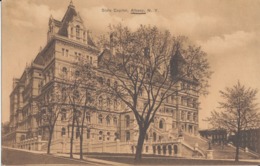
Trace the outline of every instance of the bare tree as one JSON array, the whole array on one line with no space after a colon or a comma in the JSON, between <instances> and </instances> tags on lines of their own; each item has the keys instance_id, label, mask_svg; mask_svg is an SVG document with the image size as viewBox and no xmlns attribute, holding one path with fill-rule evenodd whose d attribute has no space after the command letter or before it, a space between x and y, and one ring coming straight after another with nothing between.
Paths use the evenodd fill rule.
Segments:
<instances>
[{"instance_id":1,"label":"bare tree","mask_svg":"<svg viewBox=\"0 0 260 166\"><path fill-rule=\"evenodd\" d=\"M74 136L74 132L76 120L80 114L80 106L83 99L83 96L81 95L80 88L80 81L78 77L75 77L76 73L76 71L75 70L73 76L71 72L70 74L65 67L57 80L58 87L59 86L61 90L62 88L62 95L65 99L63 105L66 105L70 111L69 112L70 114L68 127L72 126L71 127L70 147L70 158L73 158L73 150ZM73 68L73 63L72 66Z\"/></svg>"},{"instance_id":2,"label":"bare tree","mask_svg":"<svg viewBox=\"0 0 260 166\"><path fill-rule=\"evenodd\" d=\"M52 138L56 122L61 112L61 108L66 98L62 98L60 94L62 92L61 91L58 86L53 86L53 88L45 93L39 96L36 101L37 106L39 111L38 113L37 120L40 126L43 127L47 126L48 132L49 132L48 139L47 154L50 154Z\"/></svg>"},{"instance_id":3,"label":"bare tree","mask_svg":"<svg viewBox=\"0 0 260 166\"><path fill-rule=\"evenodd\" d=\"M211 111L211 117L207 118L207 119L214 128L220 128L225 129L230 132L235 132L235 144L236 148L235 161L239 161L239 151L241 136L241 131L254 128L259 127L260 123L260 113L258 112L257 105L255 102L256 99L257 89L247 88L238 81L238 83L232 87L226 88L225 91L220 91L221 96L223 99L223 101L219 103L221 111Z\"/></svg>"},{"instance_id":4,"label":"bare tree","mask_svg":"<svg viewBox=\"0 0 260 166\"><path fill-rule=\"evenodd\" d=\"M97 91L96 88L96 72L94 66L88 62L83 55L75 57L75 62L72 63L71 67L73 71L70 75L64 71L61 75L59 84L63 91L63 95L67 97L67 100L63 103L71 109L71 115L70 119L71 123L70 151L70 158L73 158L73 149L75 128L76 126L76 137L79 137L80 141L80 159L83 159L83 143L84 139L83 138L84 130L90 127L85 122L86 114L87 112L95 109L95 96Z\"/></svg>"},{"instance_id":5,"label":"bare tree","mask_svg":"<svg viewBox=\"0 0 260 166\"><path fill-rule=\"evenodd\" d=\"M132 31L127 27L123 27L122 25L118 25L111 27L110 40L107 39L103 36L99 42L101 46L110 47L110 54L106 56L106 50L102 53L104 54L100 63L100 67L112 77L118 81L113 85L109 86L109 93L120 99L133 113L137 122L139 130L139 134L135 156L135 160L137 163L141 161L142 157L142 149L146 133L150 125L153 121L157 111L160 107L165 99L172 95L176 95L180 91L184 91L184 89L180 87L180 81L187 80L197 86L197 91L205 94L207 93L208 81L212 72L209 69L209 65L206 57L206 53L202 51L200 47L197 47L188 43L185 37L174 37L167 31L162 32L155 27L140 26L136 31Z\"/></svg>"},{"instance_id":6,"label":"bare tree","mask_svg":"<svg viewBox=\"0 0 260 166\"><path fill-rule=\"evenodd\" d=\"M87 123L85 123L85 120L88 112L89 115L91 111L96 109L95 98L96 100L96 95L98 91L96 88L97 83L96 80L96 72L93 66L89 63L85 61L84 60L84 59L79 57L79 61L74 66L77 73L76 77L79 81L78 82L80 85L80 89L82 93L81 95L82 95L83 100L81 104L81 108L83 108L83 113L79 115L76 119L77 128L80 140L80 159L83 159L83 141L84 141L83 137L84 133L84 129L85 129L89 130L91 127L87 118Z\"/></svg>"}]
</instances>

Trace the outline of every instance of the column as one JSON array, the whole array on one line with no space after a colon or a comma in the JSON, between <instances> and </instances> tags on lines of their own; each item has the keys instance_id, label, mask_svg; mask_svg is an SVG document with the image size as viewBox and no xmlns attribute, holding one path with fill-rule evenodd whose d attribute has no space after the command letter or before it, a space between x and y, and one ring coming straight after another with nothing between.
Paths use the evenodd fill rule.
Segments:
<instances>
[{"instance_id":1,"label":"column","mask_svg":"<svg viewBox=\"0 0 260 166\"><path fill-rule=\"evenodd\" d=\"M182 156L182 144L180 142L177 147L178 147L177 156L180 157Z\"/></svg>"},{"instance_id":2,"label":"column","mask_svg":"<svg viewBox=\"0 0 260 166\"><path fill-rule=\"evenodd\" d=\"M119 153L120 153L120 140L118 139L116 139L116 152Z\"/></svg>"}]
</instances>

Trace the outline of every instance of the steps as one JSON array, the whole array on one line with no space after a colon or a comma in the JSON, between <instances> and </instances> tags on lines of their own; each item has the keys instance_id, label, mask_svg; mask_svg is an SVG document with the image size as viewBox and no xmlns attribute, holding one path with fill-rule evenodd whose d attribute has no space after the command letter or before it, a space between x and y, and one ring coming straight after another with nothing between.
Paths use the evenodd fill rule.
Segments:
<instances>
[{"instance_id":1,"label":"steps","mask_svg":"<svg viewBox=\"0 0 260 166\"><path fill-rule=\"evenodd\" d=\"M236 151L235 147L226 145L222 146L218 144L214 144L212 145L213 153L213 158L216 159L234 159L235 157L235 151ZM198 136L194 136L184 132L183 131L184 141L187 143L191 146L194 147L197 142L198 144L198 146L201 151L205 153L208 149L208 145L209 147L207 140L203 139ZM241 159L254 159L258 158L254 155L249 153L243 152L245 151L240 150L239 157Z\"/></svg>"},{"instance_id":2,"label":"steps","mask_svg":"<svg viewBox=\"0 0 260 166\"><path fill-rule=\"evenodd\" d=\"M216 159L233 159L235 158L236 148L231 146L228 146L226 145L222 147L221 145L216 144L214 145L213 146L213 150L214 150L213 154L213 158ZM257 157L249 153L243 152L245 151L240 150L239 153L239 158L242 159L256 159Z\"/></svg>"}]
</instances>

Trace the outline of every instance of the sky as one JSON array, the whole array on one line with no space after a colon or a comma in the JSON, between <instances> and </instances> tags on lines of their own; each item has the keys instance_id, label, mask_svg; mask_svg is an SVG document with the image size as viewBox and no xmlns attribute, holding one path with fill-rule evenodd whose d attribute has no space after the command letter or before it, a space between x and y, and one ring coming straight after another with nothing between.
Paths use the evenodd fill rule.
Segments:
<instances>
[{"instance_id":1,"label":"sky","mask_svg":"<svg viewBox=\"0 0 260 166\"><path fill-rule=\"evenodd\" d=\"M167 29L174 35L184 35L189 37L195 44L200 45L207 54L211 69L214 73L210 81L209 95L200 97L200 108L199 118L200 128L203 129L210 127L203 119L209 116L211 111L215 109L218 110L218 102L221 100L219 91L236 84L238 80L247 87L255 88L260 90L260 4L260 0L189 0L83 0L73 0L73 3L82 18L87 29L91 31L94 37L99 35L108 31L109 24L114 24L121 23L128 26L133 30L141 24L148 25L155 25L162 29ZM9 96L12 90L12 82L13 78L20 78L25 66L33 60L41 48L46 45L47 39L48 20L51 15L56 19L61 20L65 13L71 0L3 0L2 5L2 122L9 121ZM150 9L153 11L143 15L136 15L130 14L131 9L138 9L146 10ZM119 10L124 9L129 12L114 12L114 9ZM256 102L260 103L260 93L259 91ZM110 9L112 12L102 12L102 9Z\"/></svg>"}]
</instances>

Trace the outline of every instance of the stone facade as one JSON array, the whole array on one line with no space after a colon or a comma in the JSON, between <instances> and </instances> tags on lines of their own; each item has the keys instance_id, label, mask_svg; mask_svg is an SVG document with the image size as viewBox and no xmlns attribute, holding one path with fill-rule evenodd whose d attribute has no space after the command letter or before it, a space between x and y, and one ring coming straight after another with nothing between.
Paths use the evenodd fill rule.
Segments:
<instances>
[{"instance_id":1,"label":"stone facade","mask_svg":"<svg viewBox=\"0 0 260 166\"><path fill-rule=\"evenodd\" d=\"M54 90L58 82L60 75L65 73L69 76L73 76L74 70L73 63L78 56L84 57L88 62L97 68L97 72L104 82L108 81L113 83L117 80L99 69L99 65L102 59L103 52L97 49L91 37L91 33L86 27L82 19L75 9L74 5L70 4L62 20L60 21L56 20L51 16L49 20L49 30L47 36L47 44L37 55L33 62L27 66L20 79L14 79L13 91L10 95L10 126L11 132L4 136L3 141L5 145L21 148L40 150L46 150L49 134L46 125L39 116L39 109L36 102L39 98L46 99L51 98L50 92ZM154 121L148 130L144 147L144 153L150 153L181 156L181 143L179 131L186 132L195 136L198 132L198 96L195 84L188 81L179 81L179 88L187 88L185 92L180 93L176 96L171 96L165 100L155 117ZM102 106L95 111L90 111L86 117L85 126L90 126L85 129L83 137L85 150L89 152L109 152L130 153L134 152L138 136L137 132L137 125L133 113L122 104L115 99L108 102L107 96L102 96ZM59 152L68 152L69 148L69 141L71 137L71 131L70 110L65 110L65 114L61 114L57 121L54 130L52 145L52 150ZM75 130L75 150L79 150L79 138ZM142 100L146 96L142 96L140 103L141 106Z\"/></svg>"}]
</instances>

